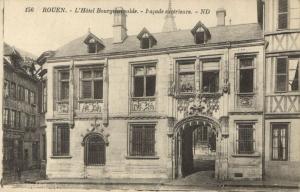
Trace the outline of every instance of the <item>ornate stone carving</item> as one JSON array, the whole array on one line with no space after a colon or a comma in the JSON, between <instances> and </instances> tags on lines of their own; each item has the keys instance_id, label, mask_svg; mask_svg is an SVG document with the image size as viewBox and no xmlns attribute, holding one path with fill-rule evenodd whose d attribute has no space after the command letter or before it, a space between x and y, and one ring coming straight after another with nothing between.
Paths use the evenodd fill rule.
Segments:
<instances>
[{"instance_id":1,"label":"ornate stone carving","mask_svg":"<svg viewBox=\"0 0 300 192\"><path fill-rule=\"evenodd\" d=\"M132 98L131 101L131 112L150 112L155 111L155 98Z\"/></svg>"},{"instance_id":2,"label":"ornate stone carving","mask_svg":"<svg viewBox=\"0 0 300 192\"><path fill-rule=\"evenodd\" d=\"M86 129L86 133L81 135L82 139L82 143L81 143L84 147L85 142L85 138L91 134L97 134L101 135L107 146L109 145L108 137L110 136L109 132L108 134L105 127L102 122L100 122L95 116L93 124L92 122L91 125L92 128L90 129Z\"/></svg>"},{"instance_id":3,"label":"ornate stone carving","mask_svg":"<svg viewBox=\"0 0 300 192\"><path fill-rule=\"evenodd\" d=\"M91 113L101 113L103 109L103 102L101 101L79 101L79 108L80 112Z\"/></svg>"},{"instance_id":4,"label":"ornate stone carving","mask_svg":"<svg viewBox=\"0 0 300 192\"><path fill-rule=\"evenodd\" d=\"M254 96L252 95L239 95L238 102L238 106L241 107L249 108L254 107Z\"/></svg>"},{"instance_id":5,"label":"ornate stone carving","mask_svg":"<svg viewBox=\"0 0 300 192\"><path fill-rule=\"evenodd\" d=\"M58 102L57 105L57 112L60 113L68 113L69 111L69 106L68 102Z\"/></svg>"},{"instance_id":6,"label":"ornate stone carving","mask_svg":"<svg viewBox=\"0 0 300 192\"><path fill-rule=\"evenodd\" d=\"M178 102L178 111L183 112L184 112L184 117L203 114L203 115L212 116L213 114L213 112L215 112L219 110L219 99L220 95L207 95L196 93L196 95L195 96L188 99L179 99Z\"/></svg>"}]
</instances>

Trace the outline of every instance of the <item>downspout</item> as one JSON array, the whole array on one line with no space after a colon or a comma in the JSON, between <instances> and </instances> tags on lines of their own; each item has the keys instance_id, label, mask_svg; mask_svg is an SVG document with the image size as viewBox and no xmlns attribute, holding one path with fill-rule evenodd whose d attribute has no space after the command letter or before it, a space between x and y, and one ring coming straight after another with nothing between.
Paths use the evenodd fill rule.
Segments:
<instances>
[{"instance_id":1,"label":"downspout","mask_svg":"<svg viewBox=\"0 0 300 192\"><path fill-rule=\"evenodd\" d=\"M263 107L262 124L262 160L262 180L266 179L265 178L265 119L266 101L265 103L266 95L266 74L265 76L266 70L266 63L265 50L265 46L264 44L263 51ZM265 2L264 0L262 1L263 11L263 25L262 23L263 31L263 39L265 42L265 35L264 37L265 27Z\"/></svg>"}]
</instances>

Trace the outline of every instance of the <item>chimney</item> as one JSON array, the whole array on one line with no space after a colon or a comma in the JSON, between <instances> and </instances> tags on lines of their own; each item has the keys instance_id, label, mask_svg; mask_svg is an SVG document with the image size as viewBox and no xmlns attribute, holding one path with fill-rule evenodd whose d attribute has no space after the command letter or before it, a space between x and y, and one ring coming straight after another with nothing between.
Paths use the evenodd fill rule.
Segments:
<instances>
[{"instance_id":1,"label":"chimney","mask_svg":"<svg viewBox=\"0 0 300 192\"><path fill-rule=\"evenodd\" d=\"M114 11L114 16L113 33L113 42L116 43L122 43L127 36L126 19L126 14L123 8L121 7L116 7Z\"/></svg>"},{"instance_id":2,"label":"chimney","mask_svg":"<svg viewBox=\"0 0 300 192\"><path fill-rule=\"evenodd\" d=\"M225 22L226 10L224 8L220 8L216 11L217 19L217 26L225 26Z\"/></svg>"}]
</instances>

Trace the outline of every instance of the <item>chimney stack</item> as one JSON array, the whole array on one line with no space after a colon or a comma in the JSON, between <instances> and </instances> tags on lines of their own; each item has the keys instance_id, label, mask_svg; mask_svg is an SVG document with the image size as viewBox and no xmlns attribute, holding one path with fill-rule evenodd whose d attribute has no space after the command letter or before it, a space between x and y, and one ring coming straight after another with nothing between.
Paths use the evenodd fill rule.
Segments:
<instances>
[{"instance_id":1,"label":"chimney stack","mask_svg":"<svg viewBox=\"0 0 300 192\"><path fill-rule=\"evenodd\" d=\"M220 8L216 11L217 19L217 26L225 26L225 22L226 10L224 8Z\"/></svg>"},{"instance_id":2,"label":"chimney stack","mask_svg":"<svg viewBox=\"0 0 300 192\"><path fill-rule=\"evenodd\" d=\"M115 9L114 16L113 33L113 42L116 43L122 43L125 39L127 36L126 19L126 14L123 8L121 7L116 7Z\"/></svg>"}]
</instances>

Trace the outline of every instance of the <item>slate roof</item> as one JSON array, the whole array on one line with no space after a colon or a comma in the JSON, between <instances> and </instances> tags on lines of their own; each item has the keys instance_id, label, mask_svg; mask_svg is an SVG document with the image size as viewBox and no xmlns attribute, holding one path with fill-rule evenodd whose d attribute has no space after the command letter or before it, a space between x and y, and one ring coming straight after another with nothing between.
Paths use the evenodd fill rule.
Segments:
<instances>
[{"instance_id":1,"label":"slate roof","mask_svg":"<svg viewBox=\"0 0 300 192\"><path fill-rule=\"evenodd\" d=\"M211 39L206 44L212 44L226 42L232 42L248 40L254 40L263 39L263 33L261 27L256 23L252 23L250 24L246 24L232 25L211 27L207 29L209 29L211 35ZM150 49L156 49L178 47L195 45L193 36L190 29L186 30L181 30L170 32L152 33L156 40L157 40L157 44ZM141 50L140 46L140 42L137 37L137 35L133 35L126 38L123 43L113 44L113 38L101 39L105 45L104 49L99 51L98 54L107 54L120 53L130 51L137 51ZM84 55L88 55L87 48L86 44L84 44L84 40L89 34L83 36L76 39L57 49L55 53L55 57L76 56Z\"/></svg>"}]
</instances>

